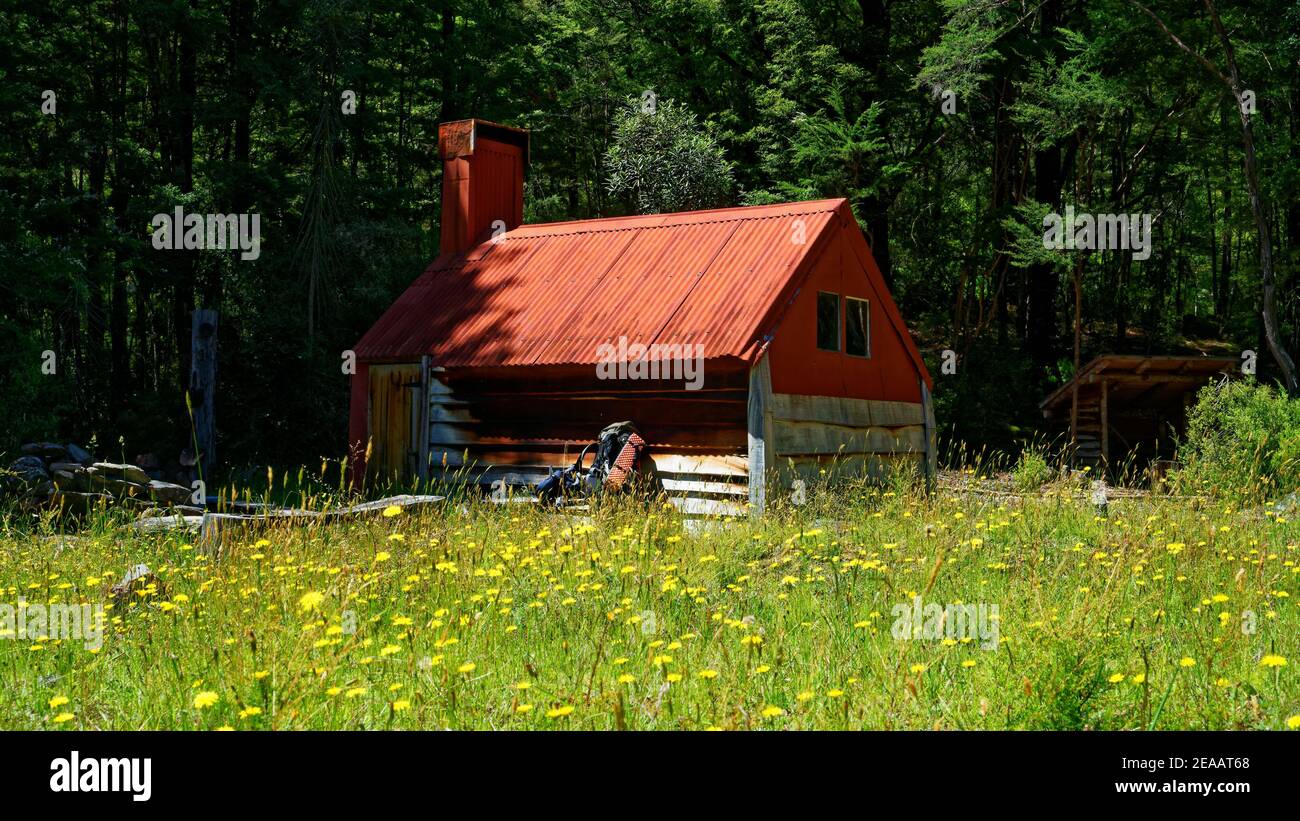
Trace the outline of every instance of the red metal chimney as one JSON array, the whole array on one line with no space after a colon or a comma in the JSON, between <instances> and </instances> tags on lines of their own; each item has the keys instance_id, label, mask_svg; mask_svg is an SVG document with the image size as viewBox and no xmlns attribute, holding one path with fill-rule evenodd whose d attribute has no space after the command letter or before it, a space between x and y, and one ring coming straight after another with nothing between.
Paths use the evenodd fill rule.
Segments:
<instances>
[{"instance_id":1,"label":"red metal chimney","mask_svg":"<svg viewBox=\"0 0 1300 821\"><path fill-rule=\"evenodd\" d=\"M523 182L529 154L529 131L475 119L442 123L439 128L439 149L443 164L441 231L441 252L461 252L488 238L494 223L499 219L509 231L520 225L523 219Z\"/></svg>"}]
</instances>

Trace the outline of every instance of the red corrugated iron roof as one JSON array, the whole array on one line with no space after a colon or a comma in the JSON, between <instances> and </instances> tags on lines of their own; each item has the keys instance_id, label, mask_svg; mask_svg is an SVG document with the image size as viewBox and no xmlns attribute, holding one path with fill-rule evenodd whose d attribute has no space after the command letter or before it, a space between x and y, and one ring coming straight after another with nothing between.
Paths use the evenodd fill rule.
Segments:
<instances>
[{"instance_id":1,"label":"red corrugated iron roof","mask_svg":"<svg viewBox=\"0 0 1300 821\"><path fill-rule=\"evenodd\" d=\"M406 290L355 347L362 361L390 360L429 355L433 366L458 367L597 363L599 346L626 335L629 343L703 344L705 358L753 358L796 287L800 274L830 226L846 220L857 230L845 199L827 200L655 215L524 225L461 254L443 254Z\"/></svg>"}]
</instances>

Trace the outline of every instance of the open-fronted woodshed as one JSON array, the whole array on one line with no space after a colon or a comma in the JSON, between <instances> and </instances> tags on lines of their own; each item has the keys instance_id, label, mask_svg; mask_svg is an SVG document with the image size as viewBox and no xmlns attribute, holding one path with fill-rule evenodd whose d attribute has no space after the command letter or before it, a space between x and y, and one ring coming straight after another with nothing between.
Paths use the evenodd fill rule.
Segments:
<instances>
[{"instance_id":1,"label":"open-fronted woodshed","mask_svg":"<svg viewBox=\"0 0 1300 821\"><path fill-rule=\"evenodd\" d=\"M1228 357L1166 355L1127 355L1109 354L1095 358L1080 369L1079 373L1039 403L1044 416L1068 437L1076 464L1110 472L1130 462L1143 465L1173 459L1176 445L1186 431L1188 407L1195 401L1196 393L1212 380L1239 376L1241 360Z\"/></svg>"},{"instance_id":2,"label":"open-fronted woodshed","mask_svg":"<svg viewBox=\"0 0 1300 821\"><path fill-rule=\"evenodd\" d=\"M452 475L481 483L529 484L566 463L608 423L626 419L637 423L667 490L691 513L740 512L747 501L761 510L768 489L823 470L880 473L889 466L933 470L934 444L929 375L887 289L847 201L842 199L521 226L523 182L528 160L527 132L469 119L441 126L440 145L444 163L441 254L359 341L352 389L350 444L356 470L434 480Z\"/></svg>"}]
</instances>

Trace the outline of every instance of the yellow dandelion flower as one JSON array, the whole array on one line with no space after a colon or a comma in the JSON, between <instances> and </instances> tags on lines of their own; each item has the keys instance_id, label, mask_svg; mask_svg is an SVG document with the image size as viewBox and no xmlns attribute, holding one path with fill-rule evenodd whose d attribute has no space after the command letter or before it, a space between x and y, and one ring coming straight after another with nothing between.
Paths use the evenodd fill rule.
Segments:
<instances>
[{"instance_id":1,"label":"yellow dandelion flower","mask_svg":"<svg viewBox=\"0 0 1300 821\"><path fill-rule=\"evenodd\" d=\"M217 693L210 691L202 691L195 695L193 702L194 709L204 709L213 706L218 702L220 697Z\"/></svg>"},{"instance_id":2,"label":"yellow dandelion flower","mask_svg":"<svg viewBox=\"0 0 1300 821\"><path fill-rule=\"evenodd\" d=\"M383 510L382 515L387 518L392 518L402 514L402 507L397 505L389 505Z\"/></svg>"},{"instance_id":3,"label":"yellow dandelion flower","mask_svg":"<svg viewBox=\"0 0 1300 821\"><path fill-rule=\"evenodd\" d=\"M302 596L298 602L299 607L302 613L317 610L326 597L323 594L315 591L309 591Z\"/></svg>"},{"instance_id":4,"label":"yellow dandelion flower","mask_svg":"<svg viewBox=\"0 0 1300 821\"><path fill-rule=\"evenodd\" d=\"M563 717L569 715L574 711L574 707L571 705L564 705L559 707L550 709L546 712L547 717L553 719Z\"/></svg>"},{"instance_id":5,"label":"yellow dandelion flower","mask_svg":"<svg viewBox=\"0 0 1300 821\"><path fill-rule=\"evenodd\" d=\"M786 712L783 708L773 705L768 705L761 711L761 715L766 718L772 718L782 716L786 714Z\"/></svg>"},{"instance_id":6,"label":"yellow dandelion flower","mask_svg":"<svg viewBox=\"0 0 1300 821\"><path fill-rule=\"evenodd\" d=\"M62 705L69 703L69 698L63 695L59 695L49 699L49 708L54 709Z\"/></svg>"},{"instance_id":7,"label":"yellow dandelion flower","mask_svg":"<svg viewBox=\"0 0 1300 821\"><path fill-rule=\"evenodd\" d=\"M71 720L75 717L75 714L68 712L61 712L53 718L53 723L64 723Z\"/></svg>"},{"instance_id":8,"label":"yellow dandelion flower","mask_svg":"<svg viewBox=\"0 0 1300 821\"><path fill-rule=\"evenodd\" d=\"M1281 655L1270 654L1265 656L1261 659L1260 664L1267 667L1279 668L1287 665L1287 659Z\"/></svg>"}]
</instances>

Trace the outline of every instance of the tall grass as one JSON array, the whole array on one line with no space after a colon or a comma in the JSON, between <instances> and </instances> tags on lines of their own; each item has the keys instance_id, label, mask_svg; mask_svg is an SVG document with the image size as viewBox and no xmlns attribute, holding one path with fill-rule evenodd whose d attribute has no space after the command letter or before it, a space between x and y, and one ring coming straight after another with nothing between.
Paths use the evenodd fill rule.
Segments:
<instances>
[{"instance_id":1,"label":"tall grass","mask_svg":"<svg viewBox=\"0 0 1300 821\"><path fill-rule=\"evenodd\" d=\"M0 639L0 725L9 728L688 728L1284 728L1300 711L1297 525L1283 518L1195 498L1118 498L1104 517L1068 486L1028 495L977 492L979 481L927 495L900 474L884 486L810 484L804 504L777 498L763 519L688 520L669 507L611 501L577 517L528 505L494 505L468 493L438 509L349 523L306 523L232 535L218 558L199 549L192 533L136 533L121 514L106 509L71 535L53 520L0 517L0 581L5 601L103 603L108 633L98 653L76 640ZM988 650L977 640L895 638L895 606L910 607L918 594L928 603L998 606L999 643ZM153 569L151 582L115 602L104 590L137 562ZM282 490L313 485L307 475L271 475L265 485ZM303 506L337 501L303 489Z\"/></svg>"}]
</instances>

